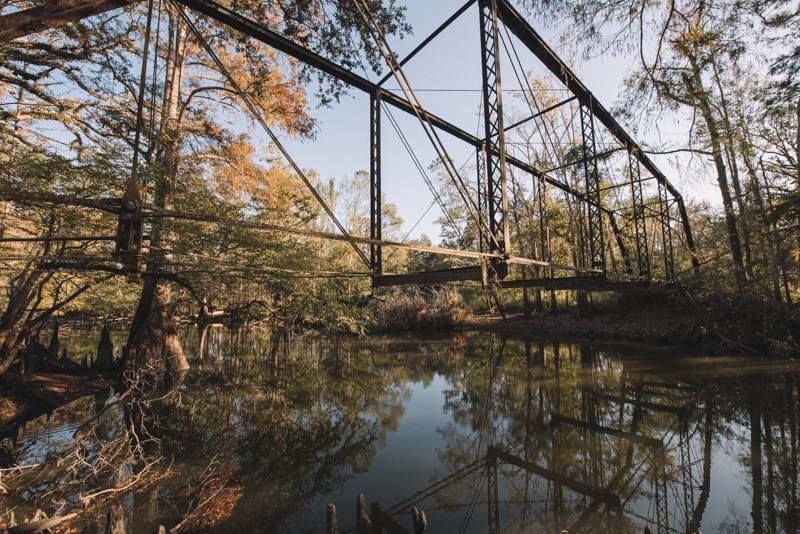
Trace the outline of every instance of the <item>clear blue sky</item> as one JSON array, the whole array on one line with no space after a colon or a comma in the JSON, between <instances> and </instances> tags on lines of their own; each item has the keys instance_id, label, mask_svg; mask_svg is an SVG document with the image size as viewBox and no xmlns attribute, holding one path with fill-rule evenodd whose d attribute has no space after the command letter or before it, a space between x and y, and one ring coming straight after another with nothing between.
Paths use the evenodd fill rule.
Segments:
<instances>
[{"instance_id":1,"label":"clear blue sky","mask_svg":"<svg viewBox=\"0 0 800 534\"><path fill-rule=\"evenodd\" d=\"M424 107L468 131L477 133L481 83L478 12L474 5L405 67L406 72ZM369 168L369 98L355 89L338 103L311 111L318 123L316 139L310 140L287 140L286 145L292 155L303 168L315 169L323 179L338 179ZM385 117L383 123L383 187L388 201L397 205L408 230L429 207L433 198ZM625 75L635 64L636 58L607 55L587 61L578 59L573 63L575 72L605 106L610 109L617 102ZM407 15L414 33L402 40L392 38L391 45L399 57L403 57L462 4L462 0L409 1ZM655 157L656 161L687 199L707 199L714 203L718 202L713 184L703 184L686 176L684 167L665 157ZM415 117L392 110L424 167L434 160L435 152ZM671 123L636 137L640 142L654 144L685 139L685 124ZM532 24L564 58L580 58L581 51L559 46L561 30L544 30L533 20ZM468 160L472 165L472 148L444 134L443 139L453 159L458 165ZM426 233L437 243L440 231L434 220L441 214L434 205L412 236ZM546 70L517 42L517 47L526 70L536 76L545 76ZM506 117L523 117L525 112L520 101L506 93ZM507 58L501 67L504 88L515 89L519 87ZM366 76L375 82L380 77L370 71ZM389 80L384 87L397 87L395 80ZM455 89L459 91L426 91L426 89Z\"/></svg>"}]
</instances>

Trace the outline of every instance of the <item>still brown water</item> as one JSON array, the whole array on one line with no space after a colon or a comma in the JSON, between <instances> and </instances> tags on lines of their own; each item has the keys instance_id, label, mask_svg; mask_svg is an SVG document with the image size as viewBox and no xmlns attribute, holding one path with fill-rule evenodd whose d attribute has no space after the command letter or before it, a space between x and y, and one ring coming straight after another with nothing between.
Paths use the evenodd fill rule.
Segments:
<instances>
[{"instance_id":1,"label":"still brown water","mask_svg":"<svg viewBox=\"0 0 800 534\"><path fill-rule=\"evenodd\" d=\"M208 532L323 532L326 503L336 503L341 531L355 526L355 497L361 492L409 529L412 504L428 513L429 532L643 532L646 525L654 532L796 532L798 528L798 400L800 396L800 366L790 362L724 357L704 358L634 347L612 348L593 343L550 340L522 341L475 333L439 338L371 338L363 340L292 339L259 331L247 332L213 328L203 355L197 355L197 332L187 331L184 343L192 363L177 405L161 421L160 439L175 475L124 501L134 532L154 532L159 524L174 525L180 518L182 481L198 476L212 461L230 474L232 512ZM14 463L34 463L71 444L73 430L108 400L102 396L82 399L6 433L5 442ZM65 342L78 353L93 342L79 335ZM121 414L110 414L106 426L124 425Z\"/></svg>"}]
</instances>

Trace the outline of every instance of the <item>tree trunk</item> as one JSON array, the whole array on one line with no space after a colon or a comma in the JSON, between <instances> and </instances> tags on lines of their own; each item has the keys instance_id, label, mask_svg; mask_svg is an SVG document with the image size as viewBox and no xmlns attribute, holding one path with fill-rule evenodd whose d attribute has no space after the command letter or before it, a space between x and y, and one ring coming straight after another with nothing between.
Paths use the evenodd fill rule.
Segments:
<instances>
[{"instance_id":1,"label":"tree trunk","mask_svg":"<svg viewBox=\"0 0 800 534\"><path fill-rule=\"evenodd\" d=\"M712 62L716 84L719 92L721 114L727 139L724 144L734 190L736 203L739 211L739 224L744 252L744 262L746 275L750 280L754 280L753 263L753 257L750 240L749 218L745 202L743 190L741 186L734 148L734 133L728 110L728 104L724 89L718 71L716 63Z\"/></svg>"},{"instance_id":2,"label":"tree trunk","mask_svg":"<svg viewBox=\"0 0 800 534\"><path fill-rule=\"evenodd\" d=\"M693 96L700 110L707 127L711 145L714 163L717 174L717 179L723 202L727 232L732 256L735 278L739 291L746 285L746 279L742 251L737 224L722 148L722 143L717 124L712 112L711 104L702 82L700 68L695 57L689 56L692 67L692 80L687 77L686 83L692 90Z\"/></svg>"},{"instance_id":3,"label":"tree trunk","mask_svg":"<svg viewBox=\"0 0 800 534\"><path fill-rule=\"evenodd\" d=\"M160 224L154 222L151 233L152 262L149 263L140 299L124 351L123 368L126 373L145 370L159 373L165 371L171 376L179 374L189 367L178 337L171 309L171 287L169 281L158 274L159 264L165 263L169 259L160 249L164 232ZM159 137L159 150L155 167L156 182L154 204L161 209L165 209L178 172L180 141L179 109L186 30L181 23L170 14L169 33L170 37L167 54L167 74L162 110L161 129Z\"/></svg>"},{"instance_id":4,"label":"tree trunk","mask_svg":"<svg viewBox=\"0 0 800 534\"><path fill-rule=\"evenodd\" d=\"M23 340L25 329L27 308L31 303L38 289L40 280L43 276L42 271L33 271L17 285L11 289L7 306L0 320L0 375L4 374L16 361Z\"/></svg>"},{"instance_id":5,"label":"tree trunk","mask_svg":"<svg viewBox=\"0 0 800 534\"><path fill-rule=\"evenodd\" d=\"M746 141L741 140L741 150L743 159L748 175L758 211L759 217L766 236L768 257L774 293L776 301L780 303L782 301L779 274L779 261L777 253L777 244L776 237L768 217L765 203L758 178L750 156L749 149Z\"/></svg>"}]
</instances>

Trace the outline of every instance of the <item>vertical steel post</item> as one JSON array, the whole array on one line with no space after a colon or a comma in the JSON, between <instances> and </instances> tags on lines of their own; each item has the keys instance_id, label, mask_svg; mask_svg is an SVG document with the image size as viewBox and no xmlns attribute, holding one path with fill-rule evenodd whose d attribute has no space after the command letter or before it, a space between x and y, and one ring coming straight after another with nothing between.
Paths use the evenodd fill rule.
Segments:
<instances>
[{"instance_id":1,"label":"vertical steel post","mask_svg":"<svg viewBox=\"0 0 800 534\"><path fill-rule=\"evenodd\" d=\"M700 266L695 243L685 204L681 196L677 195L675 198L683 229L687 247L689 249L691 256L691 261L695 274L699 276Z\"/></svg>"},{"instance_id":2,"label":"vertical steel post","mask_svg":"<svg viewBox=\"0 0 800 534\"><path fill-rule=\"evenodd\" d=\"M659 203L659 215L662 233L662 249L665 266L665 278L668 282L674 280L674 255L670 215L670 206L668 192L665 185L660 182L658 183Z\"/></svg>"},{"instance_id":3,"label":"vertical steel post","mask_svg":"<svg viewBox=\"0 0 800 534\"><path fill-rule=\"evenodd\" d=\"M377 91L370 96L370 239L382 240L381 156L381 103L380 92ZM382 246L372 244L370 248L370 262L374 274L382 275Z\"/></svg>"},{"instance_id":4,"label":"vertical steel post","mask_svg":"<svg viewBox=\"0 0 800 534\"><path fill-rule=\"evenodd\" d=\"M596 156L596 141L594 125L594 116L590 105L581 104L580 110L583 156L586 188L587 229L589 245L589 266L593 269L598 269L605 272L605 265L604 244L600 194L600 182Z\"/></svg>"},{"instance_id":5,"label":"vertical steel post","mask_svg":"<svg viewBox=\"0 0 800 534\"><path fill-rule=\"evenodd\" d=\"M485 169L486 156L485 143L476 149L476 181L477 201L478 217L480 221L485 221L486 205L486 193L485 189L486 177L486 167ZM486 252L486 237L484 234L484 228L482 223L477 225L479 251Z\"/></svg>"},{"instance_id":6,"label":"vertical steel post","mask_svg":"<svg viewBox=\"0 0 800 534\"><path fill-rule=\"evenodd\" d=\"M487 209L489 221L489 228L494 238L489 244L492 252L507 254L509 245L509 224L507 216L508 203L506 181L505 142L503 120L497 9L496 0L481 0L479 5L481 40L484 121L486 152L486 161Z\"/></svg>"},{"instance_id":7,"label":"vertical steel post","mask_svg":"<svg viewBox=\"0 0 800 534\"><path fill-rule=\"evenodd\" d=\"M626 274L632 275L633 270L627 246L626 246L624 237L621 230L617 224L614 212L609 212L608 217L614 236L624 264Z\"/></svg>"},{"instance_id":8,"label":"vertical steel post","mask_svg":"<svg viewBox=\"0 0 800 534\"><path fill-rule=\"evenodd\" d=\"M647 235L645 213L642 187L640 163L634 151L629 151L629 170L631 185L635 248L637 262L638 278L645 280L649 280L650 276L650 263L649 252L647 244Z\"/></svg>"}]
</instances>

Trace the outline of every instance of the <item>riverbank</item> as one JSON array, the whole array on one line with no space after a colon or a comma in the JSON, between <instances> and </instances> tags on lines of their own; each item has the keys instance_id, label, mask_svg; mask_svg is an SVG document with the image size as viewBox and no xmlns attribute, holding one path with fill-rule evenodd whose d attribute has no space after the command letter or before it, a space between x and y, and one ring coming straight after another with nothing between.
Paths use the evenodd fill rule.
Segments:
<instances>
[{"instance_id":1,"label":"riverbank","mask_svg":"<svg viewBox=\"0 0 800 534\"><path fill-rule=\"evenodd\" d=\"M490 315L475 315L460 325L459 329L494 333L514 337L568 337L594 340L639 342L662 346L684 347L708 353L746 354L755 356L796 357L799 349L793 339L775 339L742 329L737 338L713 326L708 326L687 310L658 307L638 307L626 312L593 311L585 314L573 313L534 313L529 316L522 314L510 314L506 318Z\"/></svg>"},{"instance_id":2,"label":"riverbank","mask_svg":"<svg viewBox=\"0 0 800 534\"><path fill-rule=\"evenodd\" d=\"M690 315L660 313L651 311L622 316L618 314L597 313L584 316L572 313L562 314L535 313L528 316L521 314L507 315L505 319L495 315L475 315L461 325L460 329L488 332L511 336L533 336L540 337L563 336L578 338L630 341L672 345L696 345L702 341L701 329Z\"/></svg>"}]
</instances>

